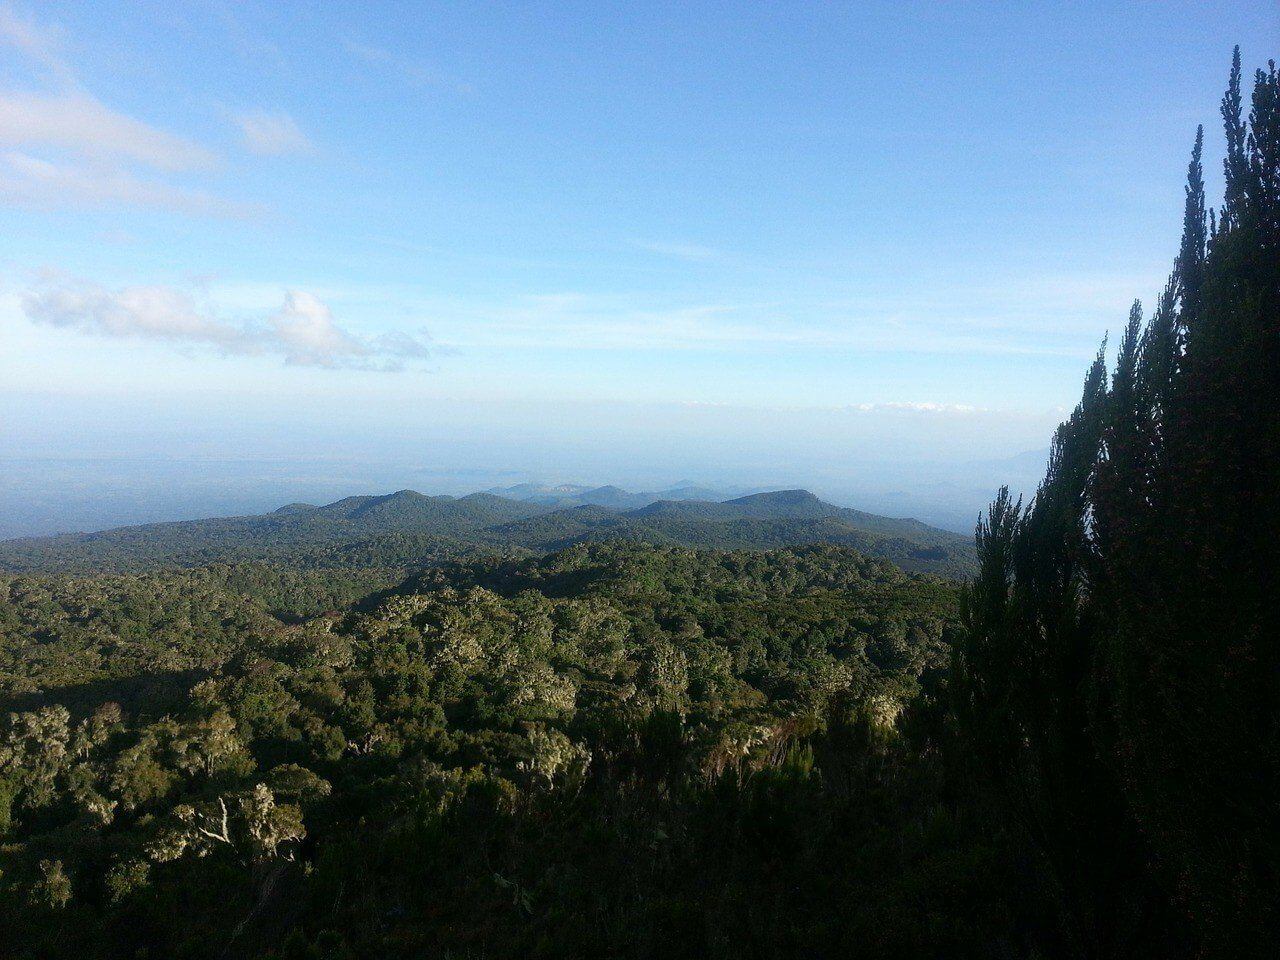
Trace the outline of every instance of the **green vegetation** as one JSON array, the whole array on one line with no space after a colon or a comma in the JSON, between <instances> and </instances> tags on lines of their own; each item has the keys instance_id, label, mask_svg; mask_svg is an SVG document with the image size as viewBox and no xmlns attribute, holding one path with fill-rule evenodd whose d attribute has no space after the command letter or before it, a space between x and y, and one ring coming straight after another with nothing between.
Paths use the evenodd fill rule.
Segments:
<instances>
[{"instance_id":1,"label":"green vegetation","mask_svg":"<svg viewBox=\"0 0 1280 960\"><path fill-rule=\"evenodd\" d=\"M981 782L998 796L1052 875L1064 922L1080 954L1110 956L1165 939L1161 956L1187 949L1214 956L1257 956L1274 950L1280 914L1280 621L1280 198L1280 73L1257 71L1248 123L1243 118L1239 51L1221 109L1226 133L1225 206L1207 216L1198 132L1188 174L1183 239L1173 274L1148 323L1134 304L1109 384L1101 353L1088 375L1081 404L1056 434L1047 477L1026 510L1002 493L977 533L982 571L966 601L967 638L957 655L957 710L970 755L981 759Z\"/></svg>"},{"instance_id":2,"label":"green vegetation","mask_svg":"<svg viewBox=\"0 0 1280 960\"><path fill-rule=\"evenodd\" d=\"M955 587L834 546L736 554L612 543L577 547L544 559L457 564L431 569L347 612L291 625L269 613L284 589L268 568L230 568L82 579L17 576L0 582L1 696L10 712L0 745L3 911L12 956L219 956L229 946L252 955L543 955L665 955L677 931L680 954L736 953L763 938L779 951L873 933L889 952L1001 924L971 867L997 857L932 802L926 770L898 768L894 722L925 674L944 667L958 607ZM813 906L834 896L856 896L864 906L832 918ZM954 863L919 863L934 842L953 849ZM286 583L295 594L333 589L311 579ZM866 865L858 874L832 873L845 856ZM892 930L879 929L884 914L904 917ZM904 848L898 830L918 832Z\"/></svg>"},{"instance_id":3,"label":"green vegetation","mask_svg":"<svg viewBox=\"0 0 1280 960\"><path fill-rule=\"evenodd\" d=\"M5 958L801 957L1232 958L1270 956L1280 933L1280 549L1280 72L1258 72L1246 122L1238 55L1222 110L1227 134L1225 206L1206 215L1198 136L1188 177L1184 237L1172 277L1149 322L1135 305L1110 377L1100 353L1077 409L1056 434L1047 477L1026 508L1002 492L977 530L977 573L970 584L902 570L886 558L905 552L945 573L964 559L937 530L836 509L800 491L716 503L664 501L623 513L592 503L566 510L484 495L456 500L405 493L247 517L6 544L0 586L0 927Z\"/></svg>"},{"instance_id":4,"label":"green vegetation","mask_svg":"<svg viewBox=\"0 0 1280 960\"><path fill-rule=\"evenodd\" d=\"M660 501L626 512L592 503L562 510L558 505L511 500L481 492L462 498L426 496L407 490L380 497L352 497L321 507L293 503L267 515L145 525L93 533L0 542L0 570L19 572L140 572L165 567L265 560L295 569L416 568L445 559L475 557L494 552L522 554L551 552L581 542L632 538L658 544L727 549L765 549L827 541L891 560L909 570L958 577L974 573L973 548L967 539L914 521L885 518L827 504L804 490L754 495L722 503L706 501Z\"/></svg>"}]
</instances>

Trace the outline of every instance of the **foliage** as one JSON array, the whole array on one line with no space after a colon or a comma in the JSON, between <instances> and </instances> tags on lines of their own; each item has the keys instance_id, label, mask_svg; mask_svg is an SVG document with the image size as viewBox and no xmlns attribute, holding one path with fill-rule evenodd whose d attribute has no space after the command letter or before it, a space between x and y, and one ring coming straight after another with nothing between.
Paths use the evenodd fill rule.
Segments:
<instances>
[{"instance_id":1,"label":"foliage","mask_svg":"<svg viewBox=\"0 0 1280 960\"><path fill-rule=\"evenodd\" d=\"M10 711L0 748L6 816L0 842L0 907L13 957L225 956L622 955L826 952L857 936L878 956L985 954L988 943L1015 944L1010 907L979 878L1014 869L999 846L942 797L937 767L910 763L895 724L924 677L941 672L955 625L955 587L837 547L727 553L619 542L580 546L540 559L492 559L433 567L360 603L304 620L276 616L281 580L265 567L215 567L161 574L88 578L11 577L0 592L4 660L0 691ZM340 585L306 578L290 584L337 596Z\"/></svg>"},{"instance_id":2,"label":"foliage","mask_svg":"<svg viewBox=\"0 0 1280 960\"><path fill-rule=\"evenodd\" d=\"M495 553L518 555L553 552L580 542L637 539L657 544L726 549L766 549L820 542L833 543L890 559L909 570L959 577L972 573L972 548L963 537L914 521L885 518L827 504L806 491L781 491L720 503L704 501L661 501L629 511L589 505L568 509L480 494L463 497L429 497L407 490L381 497L352 497L319 508L296 503L266 515L146 525L92 533L0 542L0 570L29 573L139 572L222 563L264 562L281 571L312 573L336 569L365 569L371 578L390 570L403 572L448 559L471 559Z\"/></svg>"},{"instance_id":3,"label":"foliage","mask_svg":"<svg viewBox=\"0 0 1280 960\"><path fill-rule=\"evenodd\" d=\"M1206 215L1199 135L1188 172L1183 238L1172 277L1149 321L1135 304L1110 375L1100 350L1077 408L1056 433L1045 480L1027 506L1000 493L976 532L978 572L970 585L903 571L884 557L905 551L947 573L959 556L925 527L842 511L798 490L718 504L663 502L624 513L593 506L549 513L498 498L361 497L320 508L297 504L270 516L148 528L8 548L0 599L0 920L6 958L380 957L1252 957L1273 953L1279 916L1280 567L1280 73L1258 72L1246 122L1238 54L1224 101L1226 202ZM72 575L96 564L134 572Z\"/></svg>"},{"instance_id":4,"label":"foliage","mask_svg":"<svg viewBox=\"0 0 1280 960\"><path fill-rule=\"evenodd\" d=\"M1222 109L1227 142L1224 207L1207 217L1201 158L1203 135L1197 132L1186 187L1183 238L1173 274L1148 323L1135 303L1109 381L1101 352L1089 373L1081 403L1056 434L1047 477L1025 510L1002 493L977 531L981 572L963 605L967 636L955 659L956 714L981 784L1006 799L1007 814L1043 858L1060 904L1065 931L1078 953L1099 956L1254 956L1273 948L1280 921L1280 800L1280 653L1276 598L1280 593L1280 164L1280 78L1274 65L1256 74L1249 119L1241 118L1241 74L1238 50Z\"/></svg>"}]
</instances>

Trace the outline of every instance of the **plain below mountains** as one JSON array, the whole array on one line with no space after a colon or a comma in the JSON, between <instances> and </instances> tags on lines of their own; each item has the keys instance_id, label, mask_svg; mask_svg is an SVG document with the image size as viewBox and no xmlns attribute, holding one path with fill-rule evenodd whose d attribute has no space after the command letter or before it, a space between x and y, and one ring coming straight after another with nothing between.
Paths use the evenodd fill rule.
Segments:
<instances>
[{"instance_id":1,"label":"plain below mountains","mask_svg":"<svg viewBox=\"0 0 1280 960\"><path fill-rule=\"evenodd\" d=\"M664 492L664 498L607 487L529 490L509 489L505 497L487 491L460 497L424 495L408 489L382 496L355 496L321 506L294 502L267 514L131 526L98 532L0 541L0 570L15 572L131 572L225 562L265 561L307 568L420 566L448 559L495 553L547 553L579 543L626 539L662 544L721 549L769 549L813 543L831 543L890 560L910 571L962 577L974 572L974 552L970 539L909 519L895 519L835 506L802 489L760 493L724 501L700 498L695 487Z\"/></svg>"}]
</instances>

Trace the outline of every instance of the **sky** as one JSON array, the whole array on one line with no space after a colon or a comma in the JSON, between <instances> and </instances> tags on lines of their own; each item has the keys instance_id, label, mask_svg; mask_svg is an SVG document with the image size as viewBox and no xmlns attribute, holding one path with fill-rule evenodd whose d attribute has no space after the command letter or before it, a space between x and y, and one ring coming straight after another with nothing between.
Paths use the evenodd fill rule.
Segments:
<instances>
[{"instance_id":1,"label":"sky","mask_svg":"<svg viewBox=\"0 0 1280 960\"><path fill-rule=\"evenodd\" d=\"M301 494L370 492L368 484L458 492L507 479L577 480L649 488L687 478L749 488L800 484L856 504L962 526L1074 405L1087 363L1136 298L1154 299L1176 252L1186 163L1196 124L1204 123L1211 194L1220 168L1218 105L1235 43L1248 71L1278 51L1280 5L1273 2L472 4L0 2L0 518L0 537L120 519L162 519Z\"/></svg>"}]
</instances>

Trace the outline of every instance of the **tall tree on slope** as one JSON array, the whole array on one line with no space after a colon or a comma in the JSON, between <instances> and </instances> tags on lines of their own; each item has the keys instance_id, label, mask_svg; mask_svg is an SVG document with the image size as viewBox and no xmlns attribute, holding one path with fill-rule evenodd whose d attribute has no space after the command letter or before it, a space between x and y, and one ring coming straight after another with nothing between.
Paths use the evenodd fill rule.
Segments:
<instances>
[{"instance_id":1,"label":"tall tree on slope","mask_svg":"<svg viewBox=\"0 0 1280 960\"><path fill-rule=\"evenodd\" d=\"M956 649L953 681L958 719L989 783L1022 800L1009 807L1038 847L1061 899L1068 941L1082 955L1139 955L1150 949L1154 929L1174 917L1186 936L1168 941L1195 955L1247 956L1265 949L1278 926L1280 841L1280 431L1280 77L1273 62L1255 74L1250 114L1243 120L1238 49L1222 105L1226 142L1224 206L1207 217L1198 131L1188 172L1182 241L1170 281L1146 325L1138 304L1130 313L1109 384L1100 359L1089 372L1081 405L1057 433L1047 476L1022 514L1001 495L977 535L982 571L966 602L968 640ZM1112 876L1139 878L1115 890Z\"/></svg>"}]
</instances>

